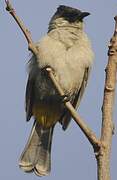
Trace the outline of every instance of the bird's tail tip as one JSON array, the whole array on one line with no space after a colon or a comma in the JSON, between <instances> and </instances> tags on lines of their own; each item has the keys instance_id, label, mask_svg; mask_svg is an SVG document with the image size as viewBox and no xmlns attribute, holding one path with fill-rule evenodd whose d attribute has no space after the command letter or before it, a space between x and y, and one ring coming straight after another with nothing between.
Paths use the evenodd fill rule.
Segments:
<instances>
[{"instance_id":1,"label":"bird's tail tip","mask_svg":"<svg viewBox=\"0 0 117 180\"><path fill-rule=\"evenodd\" d=\"M19 165L20 169L21 169L25 172L33 172L34 167L31 163L27 163L22 161L19 161Z\"/></svg>"},{"instance_id":2,"label":"bird's tail tip","mask_svg":"<svg viewBox=\"0 0 117 180\"><path fill-rule=\"evenodd\" d=\"M50 171L49 170L45 170L41 167L37 165L39 164L35 165L35 167L31 164L27 164L24 162L19 162L19 166L24 172L29 173L33 172L38 176L43 177L41 176L46 176L50 175Z\"/></svg>"},{"instance_id":3,"label":"bird's tail tip","mask_svg":"<svg viewBox=\"0 0 117 180\"><path fill-rule=\"evenodd\" d=\"M38 176L43 177L41 176L46 176L50 175L50 171L49 170L45 170L42 168L37 166L39 165L37 164L34 169L34 173Z\"/></svg>"}]
</instances>

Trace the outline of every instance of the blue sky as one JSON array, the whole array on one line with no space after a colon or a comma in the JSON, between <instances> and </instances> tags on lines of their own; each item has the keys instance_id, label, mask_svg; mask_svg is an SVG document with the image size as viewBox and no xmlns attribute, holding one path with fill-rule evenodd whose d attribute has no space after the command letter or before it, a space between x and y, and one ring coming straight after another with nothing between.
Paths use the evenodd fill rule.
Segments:
<instances>
[{"instance_id":1,"label":"blue sky","mask_svg":"<svg viewBox=\"0 0 117 180\"><path fill-rule=\"evenodd\" d=\"M5 180L10 179L35 180L40 178L32 174L27 174L20 170L18 166L18 159L22 151L28 137L33 122L26 123L25 119L24 100L27 75L26 65L29 58L29 53L27 49L27 43L21 31L10 15L5 10L5 4L3 0L0 3L0 31L1 49L0 72L0 117L1 121L0 130L0 161L1 159L0 168L0 178ZM107 49L109 40L112 35L114 28L114 22L113 18L117 13L117 2L114 0L109 1L105 0L97 1L99 0L63 0L53 0L49 1L45 0L41 1L37 0L29 0L21 1L12 0L12 3L18 14L32 33L32 36L35 42L42 37L47 32L48 22L55 11L58 5L62 4L71 6L91 13L92 14L85 19L85 30L90 37L95 54L95 59L90 78L86 91L79 109L78 110L79 113L96 133L98 137L100 135L101 119L101 110L103 95L103 91L105 74L104 70L107 63ZM58 124L55 130L52 149L52 170L50 176L42 178L46 180L56 180L65 179L69 180L74 179L79 179L96 180L96 163L92 148L89 143L73 120L67 131L63 132ZM117 162L117 137L116 133L113 137L111 164L111 174L113 180L117 180L117 172L116 168ZM116 119L117 115L117 111L114 107L114 117L115 127L117 124Z\"/></svg>"}]
</instances>

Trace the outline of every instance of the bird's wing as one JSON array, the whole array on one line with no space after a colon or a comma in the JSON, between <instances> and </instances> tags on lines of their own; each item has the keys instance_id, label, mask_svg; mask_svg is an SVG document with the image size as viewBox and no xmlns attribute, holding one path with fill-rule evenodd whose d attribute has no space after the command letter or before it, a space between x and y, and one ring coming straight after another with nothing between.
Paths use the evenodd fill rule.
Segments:
<instances>
[{"instance_id":1,"label":"bird's wing","mask_svg":"<svg viewBox=\"0 0 117 180\"><path fill-rule=\"evenodd\" d=\"M33 93L34 89L34 83L35 83L34 79L30 77L30 73L29 75L26 88L25 103L26 101L26 120L29 121L32 115L32 108L34 100L34 91Z\"/></svg>"},{"instance_id":2,"label":"bird's wing","mask_svg":"<svg viewBox=\"0 0 117 180\"><path fill-rule=\"evenodd\" d=\"M81 100L84 93L84 91L86 87L90 71L90 68L86 68L84 74L83 80L80 88L78 92L71 101L72 104L75 109L77 109L79 105ZM71 118L71 115L70 114L66 109L62 117L62 123L61 121L63 129L66 130L70 122Z\"/></svg>"}]
</instances>

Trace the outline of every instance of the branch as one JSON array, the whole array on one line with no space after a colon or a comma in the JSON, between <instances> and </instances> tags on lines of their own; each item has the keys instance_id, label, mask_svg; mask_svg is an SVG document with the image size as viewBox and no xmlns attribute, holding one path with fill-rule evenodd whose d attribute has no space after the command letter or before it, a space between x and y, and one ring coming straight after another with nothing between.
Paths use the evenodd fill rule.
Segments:
<instances>
[{"instance_id":1,"label":"branch","mask_svg":"<svg viewBox=\"0 0 117 180\"><path fill-rule=\"evenodd\" d=\"M32 39L30 31L26 28L21 20L17 15L13 7L12 6L12 5L9 0L5 0L6 6L6 10L10 13L17 23L22 31L28 43L28 48L36 57L38 55L38 51L35 45L34 44L33 40Z\"/></svg>"},{"instance_id":2,"label":"branch","mask_svg":"<svg viewBox=\"0 0 117 180\"><path fill-rule=\"evenodd\" d=\"M100 151L99 157L97 158L98 166L98 179L101 180L110 180L110 156L111 148L112 136L114 128L114 125L112 120L113 118L113 109L115 93L116 82L117 64L117 16L113 19L115 19L115 30L112 38L110 41L109 49L108 54L109 58L108 59L108 63L106 69L105 87L104 90L104 96L102 110L102 125L101 138L101 142L103 142L104 146L101 146Z\"/></svg>"},{"instance_id":3,"label":"branch","mask_svg":"<svg viewBox=\"0 0 117 180\"><path fill-rule=\"evenodd\" d=\"M64 103L66 107L69 111L71 115L80 128L88 139L91 144L93 147L95 152L99 150L100 146L100 139L99 141L95 134L88 126L78 115L76 111L70 102L68 101L69 102L64 102ZM32 37L31 39L31 35L20 19L16 14L16 13L11 4L8 0L6 1L5 1L7 6L6 9L13 17L16 21L22 31L25 36L28 43L29 50L36 56L37 59L38 57L38 50L33 42ZM52 81L60 95L60 96L64 96L65 95L63 90L62 90L60 86L56 80L52 71L51 68L47 68L46 70L48 74L48 75Z\"/></svg>"}]
</instances>

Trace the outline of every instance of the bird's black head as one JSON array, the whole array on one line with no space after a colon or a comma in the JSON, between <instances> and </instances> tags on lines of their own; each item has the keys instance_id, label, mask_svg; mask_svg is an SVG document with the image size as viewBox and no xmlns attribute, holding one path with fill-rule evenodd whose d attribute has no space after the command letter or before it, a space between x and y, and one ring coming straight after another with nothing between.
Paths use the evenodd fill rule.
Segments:
<instances>
[{"instance_id":1,"label":"bird's black head","mask_svg":"<svg viewBox=\"0 0 117 180\"><path fill-rule=\"evenodd\" d=\"M87 12L83 12L78 9L77 9L70 7L62 5L60 5L57 9L57 10L54 16L53 17L54 19L59 18L63 18L71 23L74 23L76 21L82 21L84 17L88 16L89 15L91 14Z\"/></svg>"}]
</instances>

